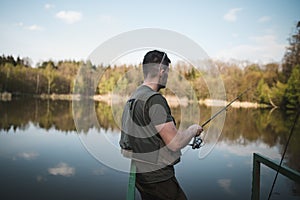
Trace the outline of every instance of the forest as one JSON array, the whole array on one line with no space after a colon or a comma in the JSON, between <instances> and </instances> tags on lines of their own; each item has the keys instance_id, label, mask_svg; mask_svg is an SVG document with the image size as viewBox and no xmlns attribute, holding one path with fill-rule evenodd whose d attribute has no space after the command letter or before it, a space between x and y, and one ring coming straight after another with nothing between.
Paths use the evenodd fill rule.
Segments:
<instances>
[{"instance_id":1,"label":"forest","mask_svg":"<svg viewBox=\"0 0 300 200\"><path fill-rule=\"evenodd\" d=\"M76 93L88 95L103 95L111 93L116 85L127 85L127 87L134 87L133 83L138 81L142 74L131 74L127 72L134 71L141 72L141 65L103 66L105 65L94 66L88 61L78 61L66 60L55 62L51 60L41 62L32 67L27 58L23 58L3 55L0 58L0 93L10 93L13 97L22 95L37 96L56 94L68 95ZM241 62L227 62L211 60L211 64L215 65L220 73L225 87L227 99L232 99L251 85L251 89L246 95L242 96L241 101L245 101L254 102L284 109L300 108L300 22L298 22L294 33L290 36L284 56L281 63L276 63L260 64L247 62L241 65ZM172 65L169 69L177 72L169 77L168 84L175 84L178 89L182 91L187 91L189 87L185 84L178 84L182 79L187 80L194 90L198 100L209 98L209 92L205 82L201 76L207 72L196 70L196 68L188 64L179 62ZM77 77L80 70L89 75L81 79ZM171 95L175 92L167 89L162 93ZM100 74L100 79L90 78ZM189 99L193 97L186 95Z\"/></svg>"}]
</instances>

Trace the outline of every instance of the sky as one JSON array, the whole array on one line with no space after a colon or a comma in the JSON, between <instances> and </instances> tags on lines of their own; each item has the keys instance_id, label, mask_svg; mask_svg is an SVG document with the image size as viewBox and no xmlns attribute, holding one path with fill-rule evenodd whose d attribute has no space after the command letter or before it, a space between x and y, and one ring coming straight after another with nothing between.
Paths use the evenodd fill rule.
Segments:
<instances>
[{"instance_id":1,"label":"sky","mask_svg":"<svg viewBox=\"0 0 300 200\"><path fill-rule=\"evenodd\" d=\"M29 57L35 63L47 60L85 60L99 45L113 37L128 31L146 28L156 28L174 31L188 37L202 47L209 57L225 61L230 59L243 60L254 62L280 62L283 57L289 38L294 31L297 23L300 19L300 1L296 0L240 0L180 1L175 0L169 1L159 1L155 0L149 1L100 1L87 0L83 1L28 0L24 1L14 0L0 0L0 54L24 57Z\"/></svg>"}]
</instances>

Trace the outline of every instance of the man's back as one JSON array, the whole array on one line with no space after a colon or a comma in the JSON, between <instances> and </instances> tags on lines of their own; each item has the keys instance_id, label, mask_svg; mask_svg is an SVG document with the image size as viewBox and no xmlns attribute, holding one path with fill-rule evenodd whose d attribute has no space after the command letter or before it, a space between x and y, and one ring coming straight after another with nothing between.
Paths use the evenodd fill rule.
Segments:
<instances>
[{"instance_id":1,"label":"man's back","mask_svg":"<svg viewBox=\"0 0 300 200\"><path fill-rule=\"evenodd\" d=\"M137 179L142 182L152 183L166 180L175 175L174 172L173 164L179 162L180 152L173 152L168 149L157 131L154 125L162 124L167 122L174 121L169 107L164 97L147 86L142 85L135 91L125 106L122 118L122 136L123 138L125 133L128 137L130 148L133 151L132 158L135 162L137 167Z\"/></svg>"}]
</instances>

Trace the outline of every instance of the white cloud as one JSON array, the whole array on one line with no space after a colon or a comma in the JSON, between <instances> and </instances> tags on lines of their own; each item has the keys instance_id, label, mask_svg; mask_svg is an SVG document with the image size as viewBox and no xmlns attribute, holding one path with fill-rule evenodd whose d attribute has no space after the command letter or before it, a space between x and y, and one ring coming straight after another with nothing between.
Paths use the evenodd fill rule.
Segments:
<instances>
[{"instance_id":1,"label":"white cloud","mask_svg":"<svg viewBox=\"0 0 300 200\"><path fill-rule=\"evenodd\" d=\"M223 16L224 21L225 20L231 22L235 22L237 19L237 13L243 10L241 9L243 8L234 8L230 10Z\"/></svg>"},{"instance_id":2,"label":"white cloud","mask_svg":"<svg viewBox=\"0 0 300 200\"><path fill-rule=\"evenodd\" d=\"M36 181L39 182L43 182L48 181L46 180L48 179L43 176L39 175L36 177Z\"/></svg>"},{"instance_id":3,"label":"white cloud","mask_svg":"<svg viewBox=\"0 0 300 200\"><path fill-rule=\"evenodd\" d=\"M43 30L43 27L39 26L34 24L35 25L27 26L24 28L31 31L39 31Z\"/></svg>"},{"instance_id":4,"label":"white cloud","mask_svg":"<svg viewBox=\"0 0 300 200\"><path fill-rule=\"evenodd\" d=\"M16 24L18 26L23 28L27 30L34 31L42 31L44 28L35 24L28 26L23 23L24 22L20 22Z\"/></svg>"},{"instance_id":5,"label":"white cloud","mask_svg":"<svg viewBox=\"0 0 300 200\"><path fill-rule=\"evenodd\" d=\"M224 189L227 193L232 194L233 194L233 192L231 188L231 179L220 179L217 181L220 187Z\"/></svg>"},{"instance_id":6,"label":"white cloud","mask_svg":"<svg viewBox=\"0 0 300 200\"><path fill-rule=\"evenodd\" d=\"M267 22L271 20L271 17L267 16L263 16L257 20L259 21L257 22L262 23Z\"/></svg>"},{"instance_id":7,"label":"white cloud","mask_svg":"<svg viewBox=\"0 0 300 200\"><path fill-rule=\"evenodd\" d=\"M249 37L249 39L259 44L264 44L264 43L269 45L271 44L275 44L276 42L276 36L274 35L263 35L261 36L253 36Z\"/></svg>"},{"instance_id":8,"label":"white cloud","mask_svg":"<svg viewBox=\"0 0 300 200\"><path fill-rule=\"evenodd\" d=\"M34 152L23 152L21 153L20 154L19 152L18 157L26 160L32 160L36 159L39 155L38 153Z\"/></svg>"},{"instance_id":9,"label":"white cloud","mask_svg":"<svg viewBox=\"0 0 300 200\"><path fill-rule=\"evenodd\" d=\"M217 53L216 57L220 59L230 59L247 60L257 62L264 62L262 63L270 62L279 61L282 59L285 48L285 44L279 44L275 35L274 35L268 34L270 35L254 36L248 39L252 42L247 44L242 44L230 47L220 51Z\"/></svg>"},{"instance_id":10,"label":"white cloud","mask_svg":"<svg viewBox=\"0 0 300 200\"><path fill-rule=\"evenodd\" d=\"M66 23L71 24L75 23L81 20L82 18L82 14L81 12L73 11L61 11L57 13L56 12L56 16L59 20L60 19Z\"/></svg>"},{"instance_id":11,"label":"white cloud","mask_svg":"<svg viewBox=\"0 0 300 200\"><path fill-rule=\"evenodd\" d=\"M44 5L44 8L48 10L49 9L51 9L55 7L53 4L48 4L48 3Z\"/></svg>"},{"instance_id":12,"label":"white cloud","mask_svg":"<svg viewBox=\"0 0 300 200\"><path fill-rule=\"evenodd\" d=\"M75 168L68 166L68 164L63 162L59 163L56 167L50 168L48 170L49 174L54 175L59 175L68 177L74 175L75 173Z\"/></svg>"},{"instance_id":13,"label":"white cloud","mask_svg":"<svg viewBox=\"0 0 300 200\"><path fill-rule=\"evenodd\" d=\"M238 144L231 144L229 145L225 143L227 142L219 142L217 148L222 151L224 152L228 152L237 156L248 156L253 154L254 152L257 153L261 154L271 159L275 160L279 160L281 157L278 147L275 146L271 147L266 144L262 143L250 143L246 145Z\"/></svg>"}]
</instances>

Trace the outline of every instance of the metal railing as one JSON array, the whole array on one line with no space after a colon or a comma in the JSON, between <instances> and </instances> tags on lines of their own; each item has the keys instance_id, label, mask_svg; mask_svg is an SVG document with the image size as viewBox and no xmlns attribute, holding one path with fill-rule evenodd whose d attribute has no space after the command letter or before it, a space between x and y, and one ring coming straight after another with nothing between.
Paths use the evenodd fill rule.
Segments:
<instances>
[{"instance_id":1,"label":"metal railing","mask_svg":"<svg viewBox=\"0 0 300 200\"><path fill-rule=\"evenodd\" d=\"M259 200L260 196L260 165L261 163L276 171L294 181L298 183L300 183L300 173L290 168L285 166L281 166L273 161L256 153L253 153L253 170L252 189L252 194L251 199L254 200Z\"/></svg>"}]
</instances>

